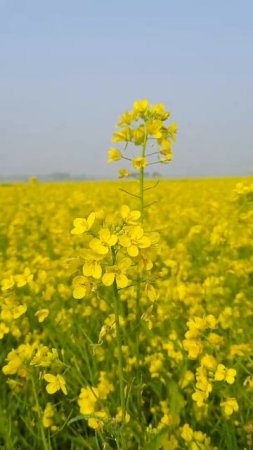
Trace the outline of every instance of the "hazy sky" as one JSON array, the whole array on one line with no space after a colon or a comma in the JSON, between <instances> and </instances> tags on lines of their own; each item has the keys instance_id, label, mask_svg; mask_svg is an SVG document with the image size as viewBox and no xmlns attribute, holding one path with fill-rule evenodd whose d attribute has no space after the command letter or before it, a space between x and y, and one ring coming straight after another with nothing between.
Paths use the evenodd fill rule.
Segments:
<instances>
[{"instance_id":1,"label":"hazy sky","mask_svg":"<svg viewBox=\"0 0 253 450\"><path fill-rule=\"evenodd\" d=\"M164 102L179 126L178 141L174 150L174 162L166 168L164 173L173 176L237 175L250 173L253 162L253 0L124 0L40 0L0 0L0 175L7 175L16 173L41 174L57 171L67 171L74 174L109 175L116 174L116 167L107 165L106 160L112 132L120 114L130 108L134 100L146 97L153 103Z\"/></svg>"}]
</instances>

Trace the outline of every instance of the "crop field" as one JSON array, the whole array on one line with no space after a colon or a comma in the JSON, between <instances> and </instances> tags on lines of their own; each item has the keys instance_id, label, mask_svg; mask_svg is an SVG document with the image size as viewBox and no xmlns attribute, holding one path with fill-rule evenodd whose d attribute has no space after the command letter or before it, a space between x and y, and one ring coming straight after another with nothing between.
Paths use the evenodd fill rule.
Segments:
<instances>
[{"instance_id":1,"label":"crop field","mask_svg":"<svg viewBox=\"0 0 253 450\"><path fill-rule=\"evenodd\" d=\"M135 193L137 181L121 181L66 183L40 183L33 179L26 183L0 186L0 337L1 341L0 428L0 448L10 449L54 450L108 449L147 450L240 450L253 448L253 344L253 187L252 180L226 178L180 181L150 180L145 183L145 210L141 218Z\"/></svg>"}]
</instances>

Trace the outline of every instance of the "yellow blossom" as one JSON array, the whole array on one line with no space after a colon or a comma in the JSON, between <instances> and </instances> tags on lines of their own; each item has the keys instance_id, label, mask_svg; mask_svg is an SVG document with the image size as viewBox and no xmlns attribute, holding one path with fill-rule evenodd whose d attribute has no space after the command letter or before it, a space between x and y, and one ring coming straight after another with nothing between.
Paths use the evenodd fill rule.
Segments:
<instances>
[{"instance_id":1,"label":"yellow blossom","mask_svg":"<svg viewBox=\"0 0 253 450\"><path fill-rule=\"evenodd\" d=\"M236 374L237 373L235 369L231 368L230 369L225 367L223 364L218 364L214 377L215 380L218 381L225 381L229 384L233 384L235 380Z\"/></svg>"},{"instance_id":2,"label":"yellow blossom","mask_svg":"<svg viewBox=\"0 0 253 450\"><path fill-rule=\"evenodd\" d=\"M108 253L109 249L116 244L118 239L116 235L111 233L109 229L107 228L102 228L99 232L99 239L95 238L90 241L89 245L92 250L100 255L104 255Z\"/></svg>"},{"instance_id":3,"label":"yellow blossom","mask_svg":"<svg viewBox=\"0 0 253 450\"><path fill-rule=\"evenodd\" d=\"M147 166L147 162L146 158L142 157L136 157L132 159L132 163L133 167L137 170L139 170L146 167Z\"/></svg>"},{"instance_id":4,"label":"yellow blossom","mask_svg":"<svg viewBox=\"0 0 253 450\"><path fill-rule=\"evenodd\" d=\"M128 258L122 258L118 263L117 265L109 266L106 272L102 277L102 281L105 286L111 286L115 279L118 288L124 288L129 284L129 280L125 274L131 265L131 260Z\"/></svg>"},{"instance_id":5,"label":"yellow blossom","mask_svg":"<svg viewBox=\"0 0 253 450\"><path fill-rule=\"evenodd\" d=\"M127 249L129 256L134 257L138 256L139 254L139 249L143 249L147 248L151 246L151 242L147 235L145 237L143 228L139 225L135 225L137 226L129 226L126 230L126 234L120 236L119 239L119 244Z\"/></svg>"},{"instance_id":6,"label":"yellow blossom","mask_svg":"<svg viewBox=\"0 0 253 450\"><path fill-rule=\"evenodd\" d=\"M87 218L88 219L80 218L76 218L73 223L74 224L74 228L72 229L71 233L75 235L80 235L90 230L92 227L95 221L96 215L93 211Z\"/></svg>"},{"instance_id":7,"label":"yellow blossom","mask_svg":"<svg viewBox=\"0 0 253 450\"><path fill-rule=\"evenodd\" d=\"M141 114L145 113L148 109L149 105L148 99L144 98L146 99L139 100L134 102L133 107L135 111Z\"/></svg>"},{"instance_id":8,"label":"yellow blossom","mask_svg":"<svg viewBox=\"0 0 253 450\"><path fill-rule=\"evenodd\" d=\"M67 395L66 383L64 378L62 375L58 374L59 375L55 375L48 373L47 372L44 376L45 381L48 383L46 387L46 389L49 394L53 394L60 390L66 395Z\"/></svg>"},{"instance_id":9,"label":"yellow blossom","mask_svg":"<svg viewBox=\"0 0 253 450\"><path fill-rule=\"evenodd\" d=\"M119 178L125 178L129 176L130 174L127 169L123 168L122 168L118 170L118 174Z\"/></svg>"},{"instance_id":10,"label":"yellow blossom","mask_svg":"<svg viewBox=\"0 0 253 450\"><path fill-rule=\"evenodd\" d=\"M117 148L111 147L108 152L108 161L106 162L111 163L122 159L122 153Z\"/></svg>"},{"instance_id":11,"label":"yellow blossom","mask_svg":"<svg viewBox=\"0 0 253 450\"><path fill-rule=\"evenodd\" d=\"M236 399L234 398L227 398L225 401L221 402L221 406L226 416L230 416L234 413L232 412L238 412L239 410L239 406Z\"/></svg>"},{"instance_id":12,"label":"yellow blossom","mask_svg":"<svg viewBox=\"0 0 253 450\"><path fill-rule=\"evenodd\" d=\"M139 220L141 215L140 211L136 210L130 210L130 208L126 205L122 205L120 209L120 214L125 223L130 224L128 225L133 225Z\"/></svg>"},{"instance_id":13,"label":"yellow blossom","mask_svg":"<svg viewBox=\"0 0 253 450\"><path fill-rule=\"evenodd\" d=\"M93 416L88 419L88 423L89 427L95 430L99 430L102 429L105 423L107 418L108 418L108 413L107 415L106 411L100 410L102 411L96 411Z\"/></svg>"},{"instance_id":14,"label":"yellow blossom","mask_svg":"<svg viewBox=\"0 0 253 450\"><path fill-rule=\"evenodd\" d=\"M84 298L89 291L90 287L90 282L88 278L83 276L78 276L73 279L73 289L74 287L73 293L73 297L76 299L80 299Z\"/></svg>"},{"instance_id":15,"label":"yellow blossom","mask_svg":"<svg viewBox=\"0 0 253 450\"><path fill-rule=\"evenodd\" d=\"M38 320L38 322L42 322L48 317L49 311L47 308L42 309L38 310L35 314L35 316Z\"/></svg>"}]
</instances>

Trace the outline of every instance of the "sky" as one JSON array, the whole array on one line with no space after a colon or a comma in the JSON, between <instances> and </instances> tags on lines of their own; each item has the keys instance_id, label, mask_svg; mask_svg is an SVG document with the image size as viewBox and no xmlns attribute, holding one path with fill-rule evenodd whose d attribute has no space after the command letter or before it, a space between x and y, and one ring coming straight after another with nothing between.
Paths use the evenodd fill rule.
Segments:
<instances>
[{"instance_id":1,"label":"sky","mask_svg":"<svg viewBox=\"0 0 253 450\"><path fill-rule=\"evenodd\" d=\"M74 175L84 174L96 177L117 177L117 168L106 163L108 149L111 145L111 136L120 115L123 111L131 109L134 100L146 97L153 103L163 102L171 113L171 119L179 124L178 139L174 149L174 161L165 167L157 166L157 170L169 177L228 176L247 175L253 172L253 0L155 0L67 0L0 0L0 176L17 174L40 175L55 172L68 172Z\"/></svg>"}]
</instances>

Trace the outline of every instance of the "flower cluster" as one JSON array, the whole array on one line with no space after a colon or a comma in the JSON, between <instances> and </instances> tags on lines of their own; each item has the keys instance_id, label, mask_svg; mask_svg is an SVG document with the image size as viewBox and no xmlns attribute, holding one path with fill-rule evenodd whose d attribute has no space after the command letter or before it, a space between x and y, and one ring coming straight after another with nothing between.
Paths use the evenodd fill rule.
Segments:
<instances>
[{"instance_id":1,"label":"flower cluster","mask_svg":"<svg viewBox=\"0 0 253 450\"><path fill-rule=\"evenodd\" d=\"M177 125L173 121L169 126L166 122L170 115L166 110L164 104L160 103L152 106L146 98L133 103L133 109L122 114L117 125L119 129L113 133L112 140L113 143L123 145L123 148L111 147L108 152L108 162L110 163L122 160L130 161L133 168L137 171L143 170L145 167L159 163L169 163L172 159L173 155L172 150L172 144L176 141ZM118 171L121 178L130 175L129 170L122 168ZM139 146L142 152L138 155L134 153Z\"/></svg>"}]
</instances>

